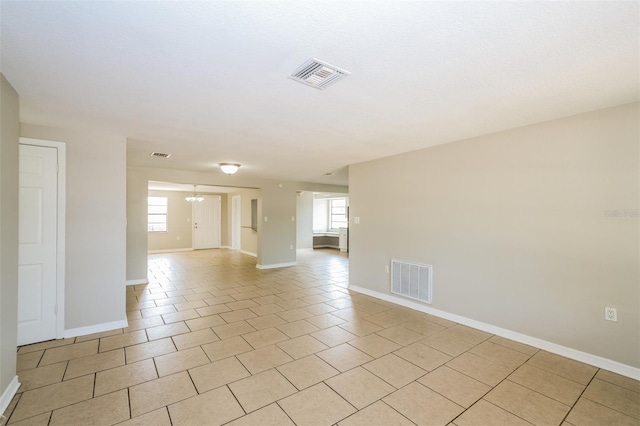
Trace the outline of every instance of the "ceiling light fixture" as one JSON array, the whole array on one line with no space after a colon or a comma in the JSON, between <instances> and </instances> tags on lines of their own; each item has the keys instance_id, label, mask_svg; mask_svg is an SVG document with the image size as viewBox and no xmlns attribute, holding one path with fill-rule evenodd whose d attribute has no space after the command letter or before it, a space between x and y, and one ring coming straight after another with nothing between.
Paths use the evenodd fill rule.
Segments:
<instances>
[{"instance_id":1,"label":"ceiling light fixture","mask_svg":"<svg viewBox=\"0 0 640 426\"><path fill-rule=\"evenodd\" d=\"M188 195L190 196L185 197L185 200L189 202L202 202L204 199L204 197L200 195L197 194L196 189L196 185L193 185L194 188L193 195Z\"/></svg>"},{"instance_id":2,"label":"ceiling light fixture","mask_svg":"<svg viewBox=\"0 0 640 426\"><path fill-rule=\"evenodd\" d=\"M238 170L241 165L236 163L219 163L220 169L221 169L223 173L230 175L235 174Z\"/></svg>"}]
</instances>

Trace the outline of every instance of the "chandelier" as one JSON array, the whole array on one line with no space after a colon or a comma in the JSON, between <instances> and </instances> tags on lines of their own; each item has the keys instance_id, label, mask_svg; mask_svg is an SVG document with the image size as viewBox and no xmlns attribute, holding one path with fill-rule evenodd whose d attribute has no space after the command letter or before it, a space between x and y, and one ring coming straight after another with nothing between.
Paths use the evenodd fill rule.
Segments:
<instances>
[{"instance_id":1,"label":"chandelier","mask_svg":"<svg viewBox=\"0 0 640 426\"><path fill-rule=\"evenodd\" d=\"M191 202L202 202L204 199L204 197L200 195L197 194L196 189L196 185L193 185L194 188L193 193L193 194L186 197L185 198L186 201Z\"/></svg>"}]
</instances>

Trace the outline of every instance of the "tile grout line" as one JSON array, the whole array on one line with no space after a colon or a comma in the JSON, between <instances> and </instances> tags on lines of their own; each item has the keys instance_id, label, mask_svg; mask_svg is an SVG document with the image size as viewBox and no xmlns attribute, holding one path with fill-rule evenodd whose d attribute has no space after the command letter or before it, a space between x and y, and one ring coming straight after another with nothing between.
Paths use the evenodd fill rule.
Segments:
<instances>
[{"instance_id":1,"label":"tile grout line","mask_svg":"<svg viewBox=\"0 0 640 426\"><path fill-rule=\"evenodd\" d=\"M603 369L598 368L589 382L585 387L578 398L576 400L563 420L566 421L566 419L573 410L575 406L580 400L582 398L609 409L615 411L628 417L634 418L639 421L640 419L626 413L622 412L615 408L610 407L597 401L595 401L583 395L584 394L593 381L597 379L601 380L596 377L598 372ZM612 385L626 389L616 384L610 383Z\"/></svg>"},{"instance_id":2,"label":"tile grout line","mask_svg":"<svg viewBox=\"0 0 640 426\"><path fill-rule=\"evenodd\" d=\"M242 410L245 414L244 415L248 414L244 407L240 402L238 398L230 387L229 384L224 384L226 385L221 386L215 389L219 389L224 386L231 394L234 398ZM254 410L254 412L262 408L264 407ZM241 416L237 418L241 418L244 416ZM234 419L230 421L237 420L235 419ZM251 375L247 377L252 377ZM239 381L238 379L236 382Z\"/></svg>"},{"instance_id":3,"label":"tile grout line","mask_svg":"<svg viewBox=\"0 0 640 426\"><path fill-rule=\"evenodd\" d=\"M480 399L470 407L469 408L476 404L480 401L483 401L498 408L499 409L503 410L516 417L523 420L524 421L529 424L534 425L533 423L527 420L522 417L515 414L499 406L492 402L485 399ZM559 423L560 426L563 423ZM460 416L463 414L465 413L461 413ZM459 416L455 418L457 419Z\"/></svg>"},{"instance_id":4,"label":"tile grout line","mask_svg":"<svg viewBox=\"0 0 640 426\"><path fill-rule=\"evenodd\" d=\"M130 386L126 388L127 392L127 399L129 411L129 419L131 419L133 418L133 414L132 410L131 403Z\"/></svg>"},{"instance_id":5,"label":"tile grout line","mask_svg":"<svg viewBox=\"0 0 640 426\"><path fill-rule=\"evenodd\" d=\"M451 422L455 422L455 420L464 414L468 410L475 405L481 400L491 404L529 423L532 423L527 420L516 414L485 399L484 398L491 392L501 384L507 380L515 371L531 359L534 356L532 355L524 362L517 368L512 370L508 375L498 382L495 386L490 385L486 384L488 383L480 382L491 387L484 395L474 402L474 403L453 419L452 418ZM448 367L466 376L478 381L480 381L459 371L454 368ZM455 359L461 356L477 346L476 344L475 346L469 349L462 354L453 359ZM539 394L545 396L545 395L538 393L540 392L533 391Z\"/></svg>"}]
</instances>

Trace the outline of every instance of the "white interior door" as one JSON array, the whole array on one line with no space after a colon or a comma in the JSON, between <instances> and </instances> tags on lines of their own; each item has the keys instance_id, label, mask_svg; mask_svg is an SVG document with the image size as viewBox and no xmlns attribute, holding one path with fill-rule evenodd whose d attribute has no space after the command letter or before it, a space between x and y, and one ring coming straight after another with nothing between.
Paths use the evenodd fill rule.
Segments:
<instances>
[{"instance_id":1,"label":"white interior door","mask_svg":"<svg viewBox=\"0 0 640 426\"><path fill-rule=\"evenodd\" d=\"M233 196L232 199L232 250L241 250L241 196Z\"/></svg>"},{"instance_id":2,"label":"white interior door","mask_svg":"<svg viewBox=\"0 0 640 426\"><path fill-rule=\"evenodd\" d=\"M19 236L18 311L18 346L56 338L57 314L57 202L58 193L57 172L57 149L50 147L20 145L19 170Z\"/></svg>"},{"instance_id":3,"label":"white interior door","mask_svg":"<svg viewBox=\"0 0 640 426\"><path fill-rule=\"evenodd\" d=\"M193 202L193 225L194 229L193 236L193 248L197 249L216 248L220 247L220 208L221 204L219 196L204 196L203 202Z\"/></svg>"}]
</instances>

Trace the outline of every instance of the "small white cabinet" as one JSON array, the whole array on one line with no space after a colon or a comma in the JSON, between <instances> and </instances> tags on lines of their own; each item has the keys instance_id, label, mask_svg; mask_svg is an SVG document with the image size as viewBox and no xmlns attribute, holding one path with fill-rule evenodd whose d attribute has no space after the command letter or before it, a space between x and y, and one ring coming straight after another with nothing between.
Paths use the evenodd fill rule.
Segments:
<instances>
[{"instance_id":1,"label":"small white cabinet","mask_svg":"<svg viewBox=\"0 0 640 426\"><path fill-rule=\"evenodd\" d=\"M344 227L340 227L342 228L339 228L339 248L341 252L347 252L348 250L348 228Z\"/></svg>"}]
</instances>

